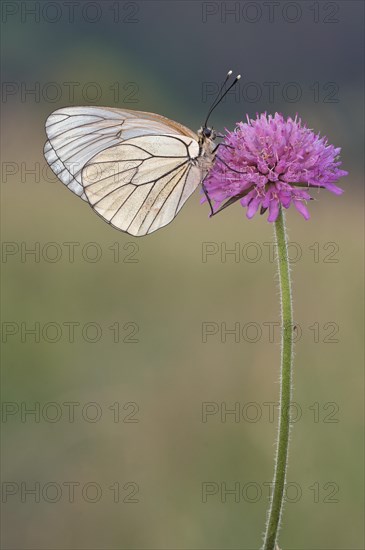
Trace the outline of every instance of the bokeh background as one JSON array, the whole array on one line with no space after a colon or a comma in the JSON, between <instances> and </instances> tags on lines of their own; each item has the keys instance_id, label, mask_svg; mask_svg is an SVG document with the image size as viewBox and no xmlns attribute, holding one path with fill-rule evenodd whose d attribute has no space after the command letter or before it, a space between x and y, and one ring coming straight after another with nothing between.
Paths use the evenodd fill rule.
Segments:
<instances>
[{"instance_id":1,"label":"bokeh background","mask_svg":"<svg viewBox=\"0 0 365 550\"><path fill-rule=\"evenodd\" d=\"M276 268L268 252L274 228L262 217L249 222L238 204L211 220L197 190L173 224L144 239L136 239L112 229L46 170L43 152L45 119L54 109L67 105L102 105L159 112L196 130L202 123L214 90L229 68L243 75L240 87L215 113L212 123L218 128L233 128L235 122L262 111L299 115L342 150L343 167L351 173L342 183L346 191L341 198L321 192L310 205L312 219L306 223L295 210L287 213L289 235L301 255L292 264L295 316L300 332L295 358L294 397L298 419L292 431L287 502L279 546L290 550L363 549L363 329L363 1L310 2L189 2L152 0L132 2L2 2L2 272L2 325L3 331L2 410L2 549L256 549L260 545L268 502L268 483L272 480L277 413L279 359L278 328L271 342L268 323L279 322ZM224 328L240 327L241 336L223 335ZM224 415L225 410L236 408L241 416ZM39 338L24 331L39 326ZM216 333L203 339L204 326ZM239 256L223 254L227 249L239 250ZM39 246L39 256L24 253ZM74 339L69 336L70 323L74 323ZM204 406L213 414L201 416ZM239 496L224 491L237 488ZM276 83L271 97L269 82ZM74 246L74 261L68 251Z\"/></svg>"}]
</instances>

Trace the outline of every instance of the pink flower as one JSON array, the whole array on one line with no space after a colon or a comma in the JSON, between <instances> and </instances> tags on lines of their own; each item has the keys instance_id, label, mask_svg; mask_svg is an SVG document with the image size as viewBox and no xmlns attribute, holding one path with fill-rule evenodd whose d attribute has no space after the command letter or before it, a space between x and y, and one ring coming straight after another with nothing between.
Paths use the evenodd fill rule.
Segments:
<instances>
[{"instance_id":1,"label":"pink flower","mask_svg":"<svg viewBox=\"0 0 365 550\"><path fill-rule=\"evenodd\" d=\"M312 198L308 192L312 188L324 188L338 195L344 191L335 185L339 178L349 173L339 168L341 164L339 157L340 149L327 144L327 140L306 127L297 117L285 119L281 114L269 115L265 113L250 120L247 116L247 123L238 123L233 133L228 131L223 142L219 147L214 165L204 183L207 195L214 206L213 213L239 199L243 207L247 207L247 217L252 218L260 207L261 214L269 210L268 221L273 222L277 219L280 205L287 209L292 203L306 220L310 217L305 203Z\"/></svg>"}]
</instances>

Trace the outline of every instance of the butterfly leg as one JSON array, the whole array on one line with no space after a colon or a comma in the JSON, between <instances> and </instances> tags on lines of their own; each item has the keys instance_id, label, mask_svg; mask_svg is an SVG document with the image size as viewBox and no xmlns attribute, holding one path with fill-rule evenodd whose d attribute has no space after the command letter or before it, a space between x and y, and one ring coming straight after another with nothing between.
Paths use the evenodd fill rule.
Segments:
<instances>
[{"instance_id":1,"label":"butterfly leg","mask_svg":"<svg viewBox=\"0 0 365 550\"><path fill-rule=\"evenodd\" d=\"M216 156L215 158L221 162L225 166L230 170L236 173L242 174L246 174L246 172L244 172L236 170L228 165L222 158L217 155Z\"/></svg>"},{"instance_id":2,"label":"butterfly leg","mask_svg":"<svg viewBox=\"0 0 365 550\"><path fill-rule=\"evenodd\" d=\"M213 154L217 151L218 147L225 147L233 149L234 147L230 145L222 143L218 143L215 147L212 152Z\"/></svg>"},{"instance_id":3,"label":"butterfly leg","mask_svg":"<svg viewBox=\"0 0 365 550\"><path fill-rule=\"evenodd\" d=\"M241 199L254 189L254 185L242 192L227 200L224 204L214 211L213 207L204 182L207 176L206 176L202 182L202 188L211 209L210 216L211 217L217 214L232 204L236 202ZM247 172L238 171L231 167L220 157L217 154L215 158L221 162L230 170L236 173L240 174L244 174ZM219 146L223 146L232 147L225 144L220 143L214 148L213 153Z\"/></svg>"},{"instance_id":4,"label":"butterfly leg","mask_svg":"<svg viewBox=\"0 0 365 550\"><path fill-rule=\"evenodd\" d=\"M215 211L210 215L212 216L217 214L229 206L241 199L251 191L255 188L252 185L250 188L244 191L237 195L232 197L226 201L226 202Z\"/></svg>"},{"instance_id":5,"label":"butterfly leg","mask_svg":"<svg viewBox=\"0 0 365 550\"><path fill-rule=\"evenodd\" d=\"M201 184L202 186L203 191L208 202L210 207L211 213L210 211L209 217L212 217L214 214L214 210L209 196L206 188L204 182L207 176L206 175Z\"/></svg>"}]
</instances>

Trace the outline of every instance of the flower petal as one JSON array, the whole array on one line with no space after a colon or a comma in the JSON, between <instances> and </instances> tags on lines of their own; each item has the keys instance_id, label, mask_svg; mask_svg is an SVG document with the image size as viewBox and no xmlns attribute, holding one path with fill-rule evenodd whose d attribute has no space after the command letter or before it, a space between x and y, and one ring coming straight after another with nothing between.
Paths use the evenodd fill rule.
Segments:
<instances>
[{"instance_id":1,"label":"flower petal","mask_svg":"<svg viewBox=\"0 0 365 550\"><path fill-rule=\"evenodd\" d=\"M262 200L263 199L259 196L250 201L246 214L247 218L250 219L255 215L259 207Z\"/></svg>"},{"instance_id":2,"label":"flower petal","mask_svg":"<svg viewBox=\"0 0 365 550\"><path fill-rule=\"evenodd\" d=\"M307 220L310 218L310 215L304 203L305 202L303 202L299 200L293 200L293 203L296 208L301 215Z\"/></svg>"},{"instance_id":3,"label":"flower petal","mask_svg":"<svg viewBox=\"0 0 365 550\"><path fill-rule=\"evenodd\" d=\"M339 195L343 194L344 190L331 183L327 183L323 185L325 185L326 189L332 192L337 195Z\"/></svg>"}]
</instances>

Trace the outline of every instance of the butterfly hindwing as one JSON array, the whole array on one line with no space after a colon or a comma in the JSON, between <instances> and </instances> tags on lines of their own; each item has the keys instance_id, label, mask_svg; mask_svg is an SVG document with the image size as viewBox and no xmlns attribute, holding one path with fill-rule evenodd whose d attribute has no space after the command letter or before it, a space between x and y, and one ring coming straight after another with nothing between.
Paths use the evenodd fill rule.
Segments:
<instances>
[{"instance_id":1,"label":"butterfly hindwing","mask_svg":"<svg viewBox=\"0 0 365 550\"><path fill-rule=\"evenodd\" d=\"M201 171L193 162L200 150L197 142L185 136L164 135L152 136L147 135L128 140L118 146L108 148L88 162L82 173L82 178L86 196L95 211L115 227L136 236L141 236L152 232L169 223L176 215L187 199L200 183Z\"/></svg>"}]
</instances>

